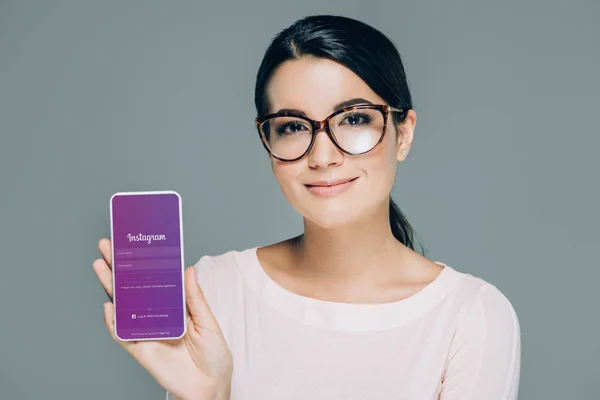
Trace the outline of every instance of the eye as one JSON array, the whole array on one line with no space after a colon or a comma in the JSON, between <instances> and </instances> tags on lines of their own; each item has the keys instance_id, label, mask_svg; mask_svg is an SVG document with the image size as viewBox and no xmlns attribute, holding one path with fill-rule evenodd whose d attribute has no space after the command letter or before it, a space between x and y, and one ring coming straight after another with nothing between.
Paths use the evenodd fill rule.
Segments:
<instances>
[{"instance_id":1,"label":"eye","mask_svg":"<svg viewBox=\"0 0 600 400\"><path fill-rule=\"evenodd\" d=\"M370 115L363 113L355 112L346 116L341 122L348 121L348 125L354 126L358 126L370 123L372 121L372 117Z\"/></svg>"},{"instance_id":2,"label":"eye","mask_svg":"<svg viewBox=\"0 0 600 400\"><path fill-rule=\"evenodd\" d=\"M274 130L280 135L292 135L303 131L307 131L309 128L304 124L299 121L295 120L290 122L280 123Z\"/></svg>"}]
</instances>

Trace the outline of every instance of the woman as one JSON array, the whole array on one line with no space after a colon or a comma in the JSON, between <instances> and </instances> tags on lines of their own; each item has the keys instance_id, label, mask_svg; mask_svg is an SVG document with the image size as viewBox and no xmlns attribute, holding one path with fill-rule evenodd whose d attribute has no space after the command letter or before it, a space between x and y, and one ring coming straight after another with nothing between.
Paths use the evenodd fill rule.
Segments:
<instances>
[{"instance_id":1,"label":"woman","mask_svg":"<svg viewBox=\"0 0 600 400\"><path fill-rule=\"evenodd\" d=\"M496 400L517 398L520 368L520 335L518 319L509 301L491 284L439 262L431 261L414 249L412 229L390 197L398 162L405 161L413 140L416 118L401 59L393 44L382 33L359 21L337 16L311 16L298 21L278 35L267 50L257 75L256 90L257 128L284 196L304 218L303 234L268 246L202 257L195 266L187 269L185 279L190 329L180 341L121 343L167 390L167 399L389 399ZM95 272L111 296L110 242L103 238L99 244L103 257L94 263ZM112 303L105 303L105 321L113 337Z\"/></svg>"}]
</instances>

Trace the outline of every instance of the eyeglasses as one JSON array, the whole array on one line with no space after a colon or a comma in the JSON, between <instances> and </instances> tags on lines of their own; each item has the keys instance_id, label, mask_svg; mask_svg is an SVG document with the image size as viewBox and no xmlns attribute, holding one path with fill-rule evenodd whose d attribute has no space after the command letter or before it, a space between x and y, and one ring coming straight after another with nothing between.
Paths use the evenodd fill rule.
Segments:
<instances>
[{"instance_id":1,"label":"eyeglasses","mask_svg":"<svg viewBox=\"0 0 600 400\"><path fill-rule=\"evenodd\" d=\"M404 121L407 115L408 108L397 108L386 105L363 104L343 108L334 112L324 120L317 121L293 112L282 112L256 117L256 125L263 145L270 155L281 161L288 162L297 161L309 153L314 144L317 132L324 129L331 140L338 149L347 155L362 155L373 151L382 141L386 131L388 115L392 113L400 113L395 123L400 123Z\"/></svg>"}]
</instances>

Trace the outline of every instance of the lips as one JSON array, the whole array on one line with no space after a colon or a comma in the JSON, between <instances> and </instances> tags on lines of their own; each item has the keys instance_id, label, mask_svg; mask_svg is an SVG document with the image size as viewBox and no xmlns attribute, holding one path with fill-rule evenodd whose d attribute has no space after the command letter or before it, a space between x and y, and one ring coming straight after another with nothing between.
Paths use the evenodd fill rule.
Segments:
<instances>
[{"instance_id":1,"label":"lips","mask_svg":"<svg viewBox=\"0 0 600 400\"><path fill-rule=\"evenodd\" d=\"M337 179L327 180L323 180L312 182L308 184L305 184L305 186L310 187L330 187L339 185L353 181L357 179L357 177L352 177L354 178Z\"/></svg>"}]
</instances>

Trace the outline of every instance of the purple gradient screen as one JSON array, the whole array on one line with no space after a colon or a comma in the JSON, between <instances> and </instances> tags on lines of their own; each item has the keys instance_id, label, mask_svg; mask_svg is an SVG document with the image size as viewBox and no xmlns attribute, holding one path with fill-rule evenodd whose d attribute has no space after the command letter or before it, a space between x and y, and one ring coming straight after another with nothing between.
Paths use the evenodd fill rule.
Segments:
<instances>
[{"instance_id":1,"label":"purple gradient screen","mask_svg":"<svg viewBox=\"0 0 600 400\"><path fill-rule=\"evenodd\" d=\"M116 325L117 337L124 339L154 339L180 337L184 331L184 310L182 273L183 269L180 227L180 199L175 193L161 193L159 194L139 194L115 195L112 199L112 234L114 250L113 268L114 274Z\"/></svg>"}]
</instances>

